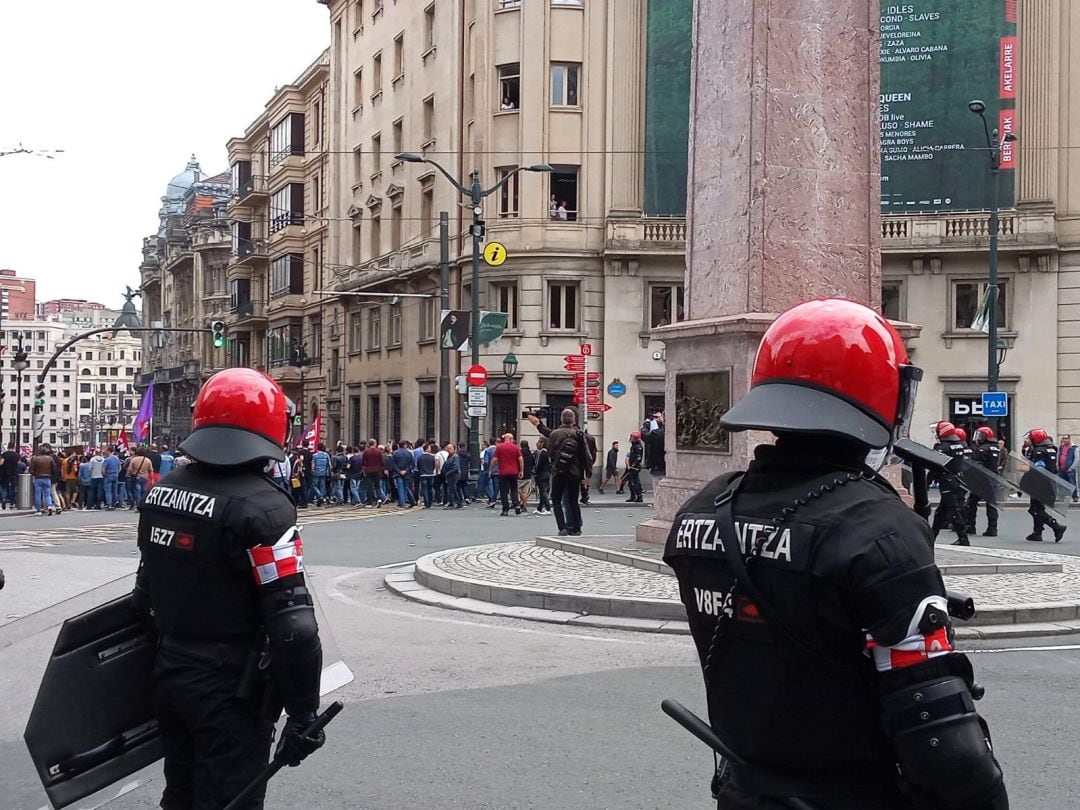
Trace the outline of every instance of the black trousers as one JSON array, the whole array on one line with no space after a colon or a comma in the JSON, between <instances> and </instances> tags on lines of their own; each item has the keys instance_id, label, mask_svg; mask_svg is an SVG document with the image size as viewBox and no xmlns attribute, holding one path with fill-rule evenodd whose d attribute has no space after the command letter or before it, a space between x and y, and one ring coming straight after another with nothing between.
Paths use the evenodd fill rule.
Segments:
<instances>
[{"instance_id":1,"label":"black trousers","mask_svg":"<svg viewBox=\"0 0 1080 810\"><path fill-rule=\"evenodd\" d=\"M976 520L978 512L978 505L981 500L978 496L972 493L968 496L966 508L967 508L967 531L972 534L976 532ZM985 502L987 518L987 531L996 531L998 523L999 511L991 502Z\"/></svg>"},{"instance_id":2,"label":"black trousers","mask_svg":"<svg viewBox=\"0 0 1080 810\"><path fill-rule=\"evenodd\" d=\"M877 797L862 798L854 796L849 800L798 799L778 797L758 796L743 792L728 782L720 790L717 803L717 810L915 810L914 806L902 797L889 798Z\"/></svg>"},{"instance_id":3,"label":"black trousers","mask_svg":"<svg viewBox=\"0 0 1080 810\"><path fill-rule=\"evenodd\" d=\"M1033 534L1041 534L1044 528L1048 526L1053 530L1059 527L1058 522L1048 514L1043 503L1034 499L1030 499L1028 512L1032 515L1033 521Z\"/></svg>"},{"instance_id":4,"label":"black trousers","mask_svg":"<svg viewBox=\"0 0 1080 810\"><path fill-rule=\"evenodd\" d=\"M578 500L580 492L580 478L576 475L555 473L551 481L551 495L556 522L559 530L573 532L582 530L582 520L580 506Z\"/></svg>"},{"instance_id":5,"label":"black trousers","mask_svg":"<svg viewBox=\"0 0 1080 810\"><path fill-rule=\"evenodd\" d=\"M518 488L518 479L516 475L501 475L498 477L499 483L499 494L502 512L508 512L511 502L515 509L520 508Z\"/></svg>"},{"instance_id":6,"label":"black trousers","mask_svg":"<svg viewBox=\"0 0 1080 810\"><path fill-rule=\"evenodd\" d=\"M636 499L642 497L642 488L640 480L640 470L634 469L628 469L623 478L623 482L624 486L629 488L631 497Z\"/></svg>"},{"instance_id":7,"label":"black trousers","mask_svg":"<svg viewBox=\"0 0 1080 810\"><path fill-rule=\"evenodd\" d=\"M154 663L153 702L159 725L164 754L165 789L159 806L165 810L220 810L257 776L268 763L274 730L274 720L280 712L280 704L258 708L258 700L237 697L240 678L240 668L194 662L190 658L162 649ZM242 807L246 810L262 810L265 789L261 789Z\"/></svg>"},{"instance_id":8,"label":"black trousers","mask_svg":"<svg viewBox=\"0 0 1080 810\"><path fill-rule=\"evenodd\" d=\"M934 514L931 528L935 538L945 525L955 531L960 539L967 539L967 534L966 530L967 520L964 508L963 496L959 492L947 491L941 491L940 502Z\"/></svg>"}]
</instances>

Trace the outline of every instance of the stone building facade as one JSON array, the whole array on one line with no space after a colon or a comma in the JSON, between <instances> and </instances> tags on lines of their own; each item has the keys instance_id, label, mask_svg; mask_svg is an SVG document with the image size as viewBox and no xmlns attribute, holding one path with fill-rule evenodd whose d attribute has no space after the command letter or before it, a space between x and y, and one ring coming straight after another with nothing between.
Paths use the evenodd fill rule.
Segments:
<instances>
[{"instance_id":1,"label":"stone building facade","mask_svg":"<svg viewBox=\"0 0 1080 810\"><path fill-rule=\"evenodd\" d=\"M143 391L151 382L155 383L153 438L174 445L190 432L190 410L203 380L226 364L225 351L213 349L209 331L213 319L224 318L227 308L226 273L229 261L230 240L226 206L230 192L229 173L204 177L194 155L183 171L168 183L159 214L160 226L156 234L144 239L140 270L143 325L202 331L144 333L142 374L137 387Z\"/></svg>"},{"instance_id":2,"label":"stone building facade","mask_svg":"<svg viewBox=\"0 0 1080 810\"><path fill-rule=\"evenodd\" d=\"M481 267L478 290L481 309L508 313L508 329L499 342L482 348L481 362L491 371L484 436L508 431L533 439L537 434L519 415L526 405L570 405L573 380L562 359L589 342L593 351L590 369L598 372L610 411L589 426L605 446L639 426L646 413L663 407L664 346L649 337L650 328L682 317L684 209L662 213L647 205L646 144L647 5L646 0L591 0L587 2L480 2L380 3L334 0L328 2L331 31L329 58L328 263L324 284L345 295L327 296L322 311L334 369L327 386L328 439L405 438L435 435L439 397L439 211L450 212L450 308L467 310L471 296L471 242L467 234L474 213L434 166L395 160L398 152L421 153L465 184L475 169L484 187L491 187L517 167L546 162L553 173L519 173L484 201L485 240L505 244L508 258L500 267ZM465 439L462 397L453 392L450 439ZM503 378L503 358L513 352L519 364L514 379ZM465 372L469 356L452 352L451 375Z\"/></svg>"}]
</instances>

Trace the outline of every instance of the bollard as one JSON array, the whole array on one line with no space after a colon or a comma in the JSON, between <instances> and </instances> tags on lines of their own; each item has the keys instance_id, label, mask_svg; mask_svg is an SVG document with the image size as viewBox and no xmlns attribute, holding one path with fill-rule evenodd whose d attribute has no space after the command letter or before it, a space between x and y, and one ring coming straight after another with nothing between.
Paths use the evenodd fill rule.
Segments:
<instances>
[{"instance_id":1,"label":"bollard","mask_svg":"<svg viewBox=\"0 0 1080 810\"><path fill-rule=\"evenodd\" d=\"M28 510L33 508L33 485L32 476L28 473L22 473L18 478L16 501L17 508L21 510Z\"/></svg>"}]
</instances>

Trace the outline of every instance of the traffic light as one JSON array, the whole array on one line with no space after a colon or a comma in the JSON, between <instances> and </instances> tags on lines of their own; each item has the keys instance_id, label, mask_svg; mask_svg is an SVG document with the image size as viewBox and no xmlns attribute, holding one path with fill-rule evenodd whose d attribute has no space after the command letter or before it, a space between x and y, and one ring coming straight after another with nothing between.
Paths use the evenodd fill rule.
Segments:
<instances>
[{"instance_id":1,"label":"traffic light","mask_svg":"<svg viewBox=\"0 0 1080 810\"><path fill-rule=\"evenodd\" d=\"M225 334L226 328L225 322L221 320L216 320L211 324L213 344L214 348L223 348L226 344L226 338Z\"/></svg>"},{"instance_id":2,"label":"traffic light","mask_svg":"<svg viewBox=\"0 0 1080 810\"><path fill-rule=\"evenodd\" d=\"M45 404L45 384L43 381L39 381L36 385L34 407L37 408L43 408Z\"/></svg>"},{"instance_id":3,"label":"traffic light","mask_svg":"<svg viewBox=\"0 0 1080 810\"><path fill-rule=\"evenodd\" d=\"M457 392L463 394L467 393L467 383L465 375L459 375L455 377L455 381Z\"/></svg>"}]
</instances>

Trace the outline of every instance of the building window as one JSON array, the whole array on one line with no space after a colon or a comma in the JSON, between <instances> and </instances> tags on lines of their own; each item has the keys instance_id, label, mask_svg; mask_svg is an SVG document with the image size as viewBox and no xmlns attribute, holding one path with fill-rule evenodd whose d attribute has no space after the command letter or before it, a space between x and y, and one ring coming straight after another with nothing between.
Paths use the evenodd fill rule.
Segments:
<instances>
[{"instance_id":1,"label":"building window","mask_svg":"<svg viewBox=\"0 0 1080 810\"><path fill-rule=\"evenodd\" d=\"M649 288L649 324L650 328L665 326L685 319L684 288L682 284L651 284Z\"/></svg>"},{"instance_id":2,"label":"building window","mask_svg":"<svg viewBox=\"0 0 1080 810\"><path fill-rule=\"evenodd\" d=\"M340 350L334 347L331 354L331 361L329 371L329 380L331 388L336 388L340 387Z\"/></svg>"},{"instance_id":3,"label":"building window","mask_svg":"<svg viewBox=\"0 0 1080 810\"><path fill-rule=\"evenodd\" d=\"M498 6L501 11L503 9L518 8L521 6L522 0L498 0Z\"/></svg>"},{"instance_id":4,"label":"building window","mask_svg":"<svg viewBox=\"0 0 1080 810\"><path fill-rule=\"evenodd\" d=\"M290 225L302 225L304 221L304 185L300 183L289 183L274 193L271 199L271 213L270 232L275 233Z\"/></svg>"},{"instance_id":5,"label":"building window","mask_svg":"<svg viewBox=\"0 0 1080 810\"><path fill-rule=\"evenodd\" d=\"M420 299L419 314L419 333L418 338L420 342L435 340L436 316L436 297Z\"/></svg>"},{"instance_id":6,"label":"building window","mask_svg":"<svg viewBox=\"0 0 1080 810\"><path fill-rule=\"evenodd\" d=\"M380 441L381 429L381 407L380 394L369 395L369 436Z\"/></svg>"},{"instance_id":7,"label":"building window","mask_svg":"<svg viewBox=\"0 0 1080 810\"><path fill-rule=\"evenodd\" d=\"M363 0L354 0L352 11L352 24L351 26L354 36L363 31Z\"/></svg>"},{"instance_id":8,"label":"building window","mask_svg":"<svg viewBox=\"0 0 1080 810\"><path fill-rule=\"evenodd\" d=\"M372 147L371 151L372 157L372 177L373 183L376 176L381 174L381 133L377 133L372 136Z\"/></svg>"},{"instance_id":9,"label":"building window","mask_svg":"<svg viewBox=\"0 0 1080 810\"><path fill-rule=\"evenodd\" d=\"M575 6L579 7L583 6L583 0L551 0L552 5L571 6Z\"/></svg>"},{"instance_id":10,"label":"building window","mask_svg":"<svg viewBox=\"0 0 1080 810\"><path fill-rule=\"evenodd\" d=\"M396 394L388 396L388 413L389 419L388 428L389 434L387 438L397 441L402 438L401 429L401 396Z\"/></svg>"},{"instance_id":11,"label":"building window","mask_svg":"<svg viewBox=\"0 0 1080 810\"><path fill-rule=\"evenodd\" d=\"M429 237L434 229L434 184L430 179L421 183L420 227L421 238L425 239Z\"/></svg>"},{"instance_id":12,"label":"building window","mask_svg":"<svg viewBox=\"0 0 1080 810\"><path fill-rule=\"evenodd\" d=\"M321 192L321 185L319 176L314 176L312 180L312 205L313 211L317 212L322 209Z\"/></svg>"},{"instance_id":13,"label":"building window","mask_svg":"<svg viewBox=\"0 0 1080 810\"><path fill-rule=\"evenodd\" d=\"M360 352L362 345L362 317L360 312L354 312L349 314L349 333L348 352Z\"/></svg>"},{"instance_id":14,"label":"building window","mask_svg":"<svg viewBox=\"0 0 1080 810\"><path fill-rule=\"evenodd\" d=\"M576 221L578 217L578 173L579 167L568 165L556 165L550 176L549 217L554 220Z\"/></svg>"},{"instance_id":15,"label":"building window","mask_svg":"<svg viewBox=\"0 0 1080 810\"><path fill-rule=\"evenodd\" d=\"M518 287L516 282L495 282L490 285L491 297L488 308L494 311L508 314L507 329L512 330L518 329Z\"/></svg>"},{"instance_id":16,"label":"building window","mask_svg":"<svg viewBox=\"0 0 1080 810\"><path fill-rule=\"evenodd\" d=\"M378 211L374 211L370 217L371 255L373 258L381 255L381 216Z\"/></svg>"},{"instance_id":17,"label":"building window","mask_svg":"<svg viewBox=\"0 0 1080 810\"><path fill-rule=\"evenodd\" d=\"M902 282L898 281L883 281L881 289L881 308L882 314L886 319L898 321L903 320L902 315L902 302L901 298L902 288Z\"/></svg>"},{"instance_id":18,"label":"building window","mask_svg":"<svg viewBox=\"0 0 1080 810\"><path fill-rule=\"evenodd\" d=\"M382 92L382 58L381 51L373 56L372 83L372 97L373 99Z\"/></svg>"},{"instance_id":19,"label":"building window","mask_svg":"<svg viewBox=\"0 0 1080 810\"><path fill-rule=\"evenodd\" d=\"M311 348L309 356L313 364L321 361L322 336L322 325L320 319L312 319L310 322L310 328Z\"/></svg>"},{"instance_id":20,"label":"building window","mask_svg":"<svg viewBox=\"0 0 1080 810\"><path fill-rule=\"evenodd\" d=\"M275 298L291 294L304 294L304 271L302 254L290 253L275 258L270 265L270 298Z\"/></svg>"},{"instance_id":21,"label":"building window","mask_svg":"<svg viewBox=\"0 0 1080 810\"><path fill-rule=\"evenodd\" d=\"M402 308L400 303L390 306L389 338L387 346L401 346L402 324Z\"/></svg>"},{"instance_id":22,"label":"building window","mask_svg":"<svg viewBox=\"0 0 1080 810\"><path fill-rule=\"evenodd\" d=\"M369 309L369 317L368 321L369 325L367 347L368 351L375 351L381 349L382 328L381 323L381 307L376 306Z\"/></svg>"},{"instance_id":23,"label":"building window","mask_svg":"<svg viewBox=\"0 0 1080 810\"><path fill-rule=\"evenodd\" d=\"M399 118L392 123L392 144L393 154L396 155L404 151L403 146L403 119Z\"/></svg>"},{"instance_id":24,"label":"building window","mask_svg":"<svg viewBox=\"0 0 1080 810\"><path fill-rule=\"evenodd\" d=\"M435 2L425 8L424 13L424 47L425 53L435 47Z\"/></svg>"},{"instance_id":25,"label":"building window","mask_svg":"<svg viewBox=\"0 0 1080 810\"><path fill-rule=\"evenodd\" d=\"M578 93L580 64L553 64L551 68L551 106L556 107L579 107L579 97Z\"/></svg>"},{"instance_id":26,"label":"building window","mask_svg":"<svg viewBox=\"0 0 1080 810\"><path fill-rule=\"evenodd\" d=\"M427 97L423 102L422 133L422 142L425 146L431 143L435 140L434 131L435 100L434 95Z\"/></svg>"},{"instance_id":27,"label":"building window","mask_svg":"<svg viewBox=\"0 0 1080 810\"><path fill-rule=\"evenodd\" d=\"M402 204L401 199L399 196L391 207L390 240L390 251L396 251L401 248L402 218Z\"/></svg>"},{"instance_id":28,"label":"building window","mask_svg":"<svg viewBox=\"0 0 1080 810\"><path fill-rule=\"evenodd\" d=\"M393 40L394 50L394 80L395 82L404 77L405 69L404 32L400 32Z\"/></svg>"},{"instance_id":29,"label":"building window","mask_svg":"<svg viewBox=\"0 0 1080 810\"><path fill-rule=\"evenodd\" d=\"M496 174L500 181L507 180L499 189L499 218L517 218L519 213L519 185L520 173L516 172L516 167L496 167Z\"/></svg>"},{"instance_id":30,"label":"building window","mask_svg":"<svg viewBox=\"0 0 1080 810\"><path fill-rule=\"evenodd\" d=\"M579 323L579 282L549 282L548 291L548 322L550 330L577 330Z\"/></svg>"},{"instance_id":31,"label":"building window","mask_svg":"<svg viewBox=\"0 0 1080 810\"><path fill-rule=\"evenodd\" d=\"M230 282L230 306L231 312L241 316L253 314L253 306L251 296L251 283L250 279L232 279Z\"/></svg>"},{"instance_id":32,"label":"building window","mask_svg":"<svg viewBox=\"0 0 1080 810\"><path fill-rule=\"evenodd\" d=\"M275 125L270 134L270 159L269 164L272 168L291 155L301 155L305 154L304 143L304 113L291 113L286 115Z\"/></svg>"},{"instance_id":33,"label":"building window","mask_svg":"<svg viewBox=\"0 0 1080 810\"><path fill-rule=\"evenodd\" d=\"M358 186L362 184L362 174L363 168L362 153L361 146L356 146L353 151L353 172L354 174L353 185Z\"/></svg>"},{"instance_id":34,"label":"building window","mask_svg":"<svg viewBox=\"0 0 1080 810\"><path fill-rule=\"evenodd\" d=\"M421 413L420 434L425 437L434 437L436 428L436 396L433 394L421 394Z\"/></svg>"},{"instance_id":35,"label":"building window","mask_svg":"<svg viewBox=\"0 0 1080 810\"><path fill-rule=\"evenodd\" d=\"M353 109L361 109L363 105L363 77L362 68L359 68L354 71L353 78Z\"/></svg>"},{"instance_id":36,"label":"building window","mask_svg":"<svg viewBox=\"0 0 1080 810\"><path fill-rule=\"evenodd\" d=\"M517 110L520 106L520 63L508 63L497 67L498 73L500 93L499 110Z\"/></svg>"},{"instance_id":37,"label":"building window","mask_svg":"<svg viewBox=\"0 0 1080 810\"><path fill-rule=\"evenodd\" d=\"M322 105L320 100L315 100L313 104L312 117L312 135L313 145L317 146L321 143L322 131Z\"/></svg>"},{"instance_id":38,"label":"building window","mask_svg":"<svg viewBox=\"0 0 1080 810\"><path fill-rule=\"evenodd\" d=\"M958 330L963 329L980 328L976 321L982 311L988 285L987 281L953 281L953 298L954 328ZM1000 281L998 286L996 322L999 330L1008 330L1007 316L1008 308L1008 281Z\"/></svg>"},{"instance_id":39,"label":"building window","mask_svg":"<svg viewBox=\"0 0 1080 810\"><path fill-rule=\"evenodd\" d=\"M349 402L351 430L351 444L356 447L362 446L363 439L361 436L361 398L358 396L351 396Z\"/></svg>"}]
</instances>

